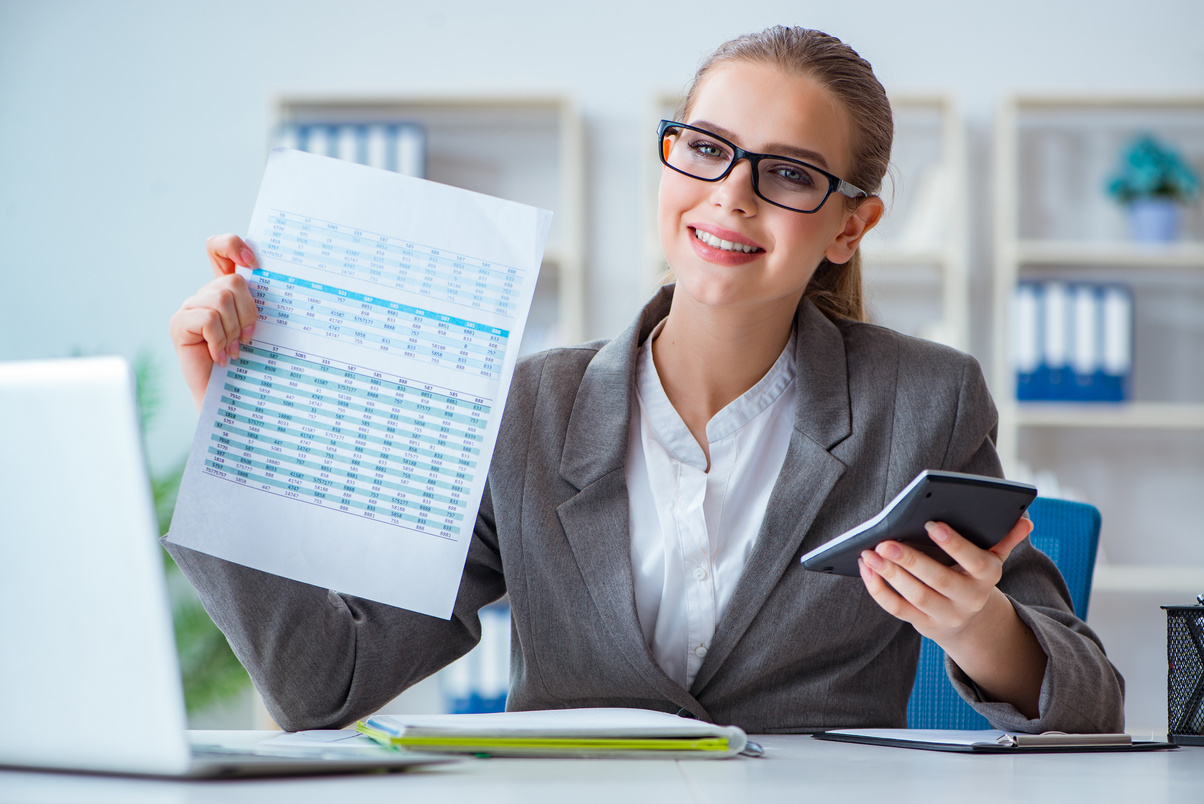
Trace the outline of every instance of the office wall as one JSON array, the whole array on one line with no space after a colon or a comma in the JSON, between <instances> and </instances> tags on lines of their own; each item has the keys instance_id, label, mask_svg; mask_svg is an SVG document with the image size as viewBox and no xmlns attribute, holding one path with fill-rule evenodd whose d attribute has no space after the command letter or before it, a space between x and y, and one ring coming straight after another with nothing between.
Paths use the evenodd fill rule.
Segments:
<instances>
[{"instance_id":1,"label":"office wall","mask_svg":"<svg viewBox=\"0 0 1204 804\"><path fill-rule=\"evenodd\" d=\"M622 327L649 289L641 250L646 208L640 172L649 143L650 99L655 93L682 89L703 54L730 35L782 22L823 28L847 40L872 62L889 90L943 89L957 94L970 120L977 293L981 296L989 263L986 189L989 123L1000 95L1015 89L1204 89L1204 5L1190 0L1105 0L1095 3L1024 0L989 5L943 0L832 2L778 0L652 4L631 0L597 4L465 1L453 3L292 0L288 2L77 2L0 0L0 265L3 271L0 359L150 350L166 369L166 411L152 439L152 459L166 462L185 450L194 418L174 370L165 328L170 314L209 275L202 248L206 234L242 230L250 216L270 128L272 99L282 92L557 91L578 97L587 123L588 335L605 336ZM986 329L975 333L975 351L986 356Z\"/></svg>"}]
</instances>

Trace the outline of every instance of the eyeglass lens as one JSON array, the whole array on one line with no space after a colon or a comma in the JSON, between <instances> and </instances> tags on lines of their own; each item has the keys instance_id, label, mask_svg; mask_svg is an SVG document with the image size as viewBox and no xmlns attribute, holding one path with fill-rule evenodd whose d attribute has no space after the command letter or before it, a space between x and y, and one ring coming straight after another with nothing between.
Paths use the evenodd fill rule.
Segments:
<instances>
[{"instance_id":1,"label":"eyeglass lens","mask_svg":"<svg viewBox=\"0 0 1204 804\"><path fill-rule=\"evenodd\" d=\"M755 185L759 194L767 200L795 210L810 212L821 206L829 193L830 182L827 176L800 163L782 158L769 157L759 160ZM665 130L662 143L662 152L666 164L678 171L702 180L715 180L724 174L733 161L734 153L729 145L700 131L672 127Z\"/></svg>"}]
</instances>

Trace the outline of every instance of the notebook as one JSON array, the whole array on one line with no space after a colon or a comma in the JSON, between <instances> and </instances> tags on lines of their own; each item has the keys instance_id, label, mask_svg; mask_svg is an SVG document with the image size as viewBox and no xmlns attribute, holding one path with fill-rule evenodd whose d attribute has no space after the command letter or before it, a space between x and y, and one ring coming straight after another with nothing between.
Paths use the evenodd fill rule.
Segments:
<instances>
[{"instance_id":1,"label":"notebook","mask_svg":"<svg viewBox=\"0 0 1204 804\"><path fill-rule=\"evenodd\" d=\"M211 733L190 735L211 745L203 755L190 744L161 551L140 434L133 371L120 357L0 363L0 584L7 601L0 609L0 718L0 766L172 777L202 777L325 773L404 768L446 760L369 747L348 752L261 747L238 751L213 743Z\"/></svg>"},{"instance_id":2,"label":"notebook","mask_svg":"<svg viewBox=\"0 0 1204 804\"><path fill-rule=\"evenodd\" d=\"M587 708L544 711L520 711L474 714L375 716L358 723L357 730L384 744L404 749L433 753L483 755L509 757L551 757L721 759L743 754L761 756L761 746L749 742L744 731L734 726L720 726L663 712L628 708Z\"/></svg>"}]
</instances>

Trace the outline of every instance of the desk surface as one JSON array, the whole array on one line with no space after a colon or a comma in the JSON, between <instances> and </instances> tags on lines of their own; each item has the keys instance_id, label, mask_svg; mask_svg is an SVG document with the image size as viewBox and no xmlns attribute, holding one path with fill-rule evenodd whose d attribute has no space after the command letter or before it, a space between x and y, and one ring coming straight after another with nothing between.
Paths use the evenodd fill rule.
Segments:
<instances>
[{"instance_id":1,"label":"desk surface","mask_svg":"<svg viewBox=\"0 0 1204 804\"><path fill-rule=\"evenodd\" d=\"M397 774L234 781L179 782L0 770L0 802L76 802L117 801L146 804L273 802L328 804L333 801L435 801L441 804L533 804L570 802L580 804L690 803L871 800L897 804L961 801L1064 804L1068 801L1183 804L1199 800L1204 786L1204 747L1160 752L1035 755L967 755L825 742L794 735L757 737L767 750L764 758L715 761L476 759ZM268 734L244 732L246 738Z\"/></svg>"}]
</instances>

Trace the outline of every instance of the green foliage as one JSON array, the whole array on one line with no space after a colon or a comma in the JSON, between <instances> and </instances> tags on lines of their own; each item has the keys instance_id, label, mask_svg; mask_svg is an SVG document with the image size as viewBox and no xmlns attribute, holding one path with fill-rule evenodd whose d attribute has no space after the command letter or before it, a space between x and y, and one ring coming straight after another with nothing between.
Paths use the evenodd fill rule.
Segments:
<instances>
[{"instance_id":1,"label":"green foliage","mask_svg":"<svg viewBox=\"0 0 1204 804\"><path fill-rule=\"evenodd\" d=\"M172 607L174 629L188 712L194 713L227 700L245 690L251 681L233 653L226 639L205 611L196 592L186 580L170 556L163 552ZM160 372L149 354L143 352L135 362L138 398L144 440L161 408ZM152 472L151 482L161 536L168 531L186 461L180 460L166 472Z\"/></svg>"},{"instance_id":2,"label":"green foliage","mask_svg":"<svg viewBox=\"0 0 1204 804\"><path fill-rule=\"evenodd\" d=\"M1162 198L1188 204L1200 195L1200 182L1195 172L1173 149L1164 145L1152 136L1146 135L1135 140L1126 151L1117 173L1109 182L1108 190L1120 203L1129 203L1137 199Z\"/></svg>"}]
</instances>

